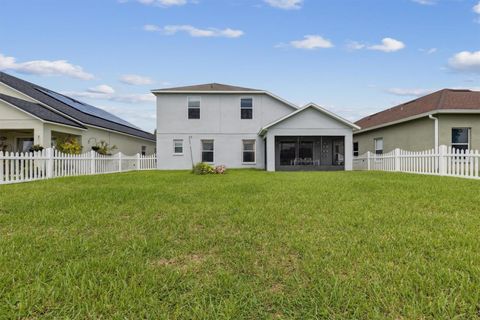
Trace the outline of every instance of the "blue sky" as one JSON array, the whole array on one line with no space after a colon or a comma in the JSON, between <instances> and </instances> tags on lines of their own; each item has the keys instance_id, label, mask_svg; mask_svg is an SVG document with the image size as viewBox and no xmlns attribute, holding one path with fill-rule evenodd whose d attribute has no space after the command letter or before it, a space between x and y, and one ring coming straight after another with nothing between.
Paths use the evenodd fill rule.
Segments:
<instances>
[{"instance_id":1,"label":"blue sky","mask_svg":"<svg viewBox=\"0 0 480 320\"><path fill-rule=\"evenodd\" d=\"M298 105L313 101L352 120L441 88L470 88L480 90L480 0L208 0L0 0L2 15L0 22L0 69L27 80L76 97L112 112L149 131L155 128L155 105L149 89L211 82L218 82L268 90Z\"/></svg>"}]
</instances>

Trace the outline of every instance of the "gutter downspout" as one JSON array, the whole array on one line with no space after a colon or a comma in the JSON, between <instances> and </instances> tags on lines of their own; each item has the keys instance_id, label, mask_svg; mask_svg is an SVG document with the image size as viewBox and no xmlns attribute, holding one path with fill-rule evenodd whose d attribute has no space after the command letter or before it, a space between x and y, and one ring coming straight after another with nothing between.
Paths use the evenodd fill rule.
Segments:
<instances>
[{"instance_id":1,"label":"gutter downspout","mask_svg":"<svg viewBox=\"0 0 480 320\"><path fill-rule=\"evenodd\" d=\"M193 155L192 148L192 144L191 142L192 136L187 137L189 138L189 145L191 160L192 165L192 169L193 169L195 165L194 164Z\"/></svg>"},{"instance_id":2,"label":"gutter downspout","mask_svg":"<svg viewBox=\"0 0 480 320\"><path fill-rule=\"evenodd\" d=\"M439 148L439 119L430 114L429 117L430 119L435 121L434 125L435 129L434 129L435 147L435 152L438 152Z\"/></svg>"}]
</instances>

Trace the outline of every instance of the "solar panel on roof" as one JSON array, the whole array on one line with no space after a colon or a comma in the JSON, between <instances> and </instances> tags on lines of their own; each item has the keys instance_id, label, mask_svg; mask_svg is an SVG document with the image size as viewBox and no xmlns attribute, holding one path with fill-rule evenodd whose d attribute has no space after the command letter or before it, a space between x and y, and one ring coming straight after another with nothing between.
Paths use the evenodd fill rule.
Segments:
<instances>
[{"instance_id":1,"label":"solar panel on roof","mask_svg":"<svg viewBox=\"0 0 480 320\"><path fill-rule=\"evenodd\" d=\"M113 122L127 126L135 129L142 130L134 125L106 111L93 106L63 95L55 92L44 89L36 88L40 91L61 102L84 113L104 119Z\"/></svg>"}]
</instances>

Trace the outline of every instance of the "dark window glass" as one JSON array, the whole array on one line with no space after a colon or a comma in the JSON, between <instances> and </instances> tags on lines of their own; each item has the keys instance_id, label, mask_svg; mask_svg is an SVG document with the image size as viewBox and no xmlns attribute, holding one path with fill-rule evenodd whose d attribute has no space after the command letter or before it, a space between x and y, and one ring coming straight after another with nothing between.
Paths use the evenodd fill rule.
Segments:
<instances>
[{"instance_id":1,"label":"dark window glass","mask_svg":"<svg viewBox=\"0 0 480 320\"><path fill-rule=\"evenodd\" d=\"M174 140L174 153L177 154L182 154L183 152L183 140Z\"/></svg>"},{"instance_id":2,"label":"dark window glass","mask_svg":"<svg viewBox=\"0 0 480 320\"><path fill-rule=\"evenodd\" d=\"M453 145L452 147L457 150L468 150L468 145Z\"/></svg>"},{"instance_id":3,"label":"dark window glass","mask_svg":"<svg viewBox=\"0 0 480 320\"><path fill-rule=\"evenodd\" d=\"M213 156L213 152L208 152L204 151L203 153L202 151L202 162L213 162L214 158Z\"/></svg>"},{"instance_id":4,"label":"dark window glass","mask_svg":"<svg viewBox=\"0 0 480 320\"><path fill-rule=\"evenodd\" d=\"M241 119L252 119L253 117L253 99L251 98L244 98L242 99L241 100Z\"/></svg>"},{"instance_id":5,"label":"dark window glass","mask_svg":"<svg viewBox=\"0 0 480 320\"><path fill-rule=\"evenodd\" d=\"M296 143L294 142L281 142L280 145L280 165L293 165L296 155Z\"/></svg>"},{"instance_id":6,"label":"dark window glass","mask_svg":"<svg viewBox=\"0 0 480 320\"><path fill-rule=\"evenodd\" d=\"M302 159L308 159L312 160L313 158L313 142L307 142L303 141L305 142L300 142L299 154L299 158Z\"/></svg>"},{"instance_id":7,"label":"dark window glass","mask_svg":"<svg viewBox=\"0 0 480 320\"><path fill-rule=\"evenodd\" d=\"M188 118L191 119L200 119L200 108L189 108L188 111Z\"/></svg>"},{"instance_id":8,"label":"dark window glass","mask_svg":"<svg viewBox=\"0 0 480 320\"><path fill-rule=\"evenodd\" d=\"M467 144L469 143L468 138L469 140L469 129L467 128L456 128L452 129L452 143L462 143Z\"/></svg>"},{"instance_id":9,"label":"dark window glass","mask_svg":"<svg viewBox=\"0 0 480 320\"><path fill-rule=\"evenodd\" d=\"M213 140L206 140L202 141L202 162L214 162L214 144Z\"/></svg>"},{"instance_id":10,"label":"dark window glass","mask_svg":"<svg viewBox=\"0 0 480 320\"><path fill-rule=\"evenodd\" d=\"M354 142L353 145L353 154L354 156L358 156L359 154L359 146L358 142Z\"/></svg>"},{"instance_id":11,"label":"dark window glass","mask_svg":"<svg viewBox=\"0 0 480 320\"><path fill-rule=\"evenodd\" d=\"M243 162L247 163L250 162L255 162L255 141L253 140L247 140L243 141Z\"/></svg>"},{"instance_id":12,"label":"dark window glass","mask_svg":"<svg viewBox=\"0 0 480 320\"><path fill-rule=\"evenodd\" d=\"M191 119L200 119L200 98L198 97L189 97L188 100L188 118Z\"/></svg>"},{"instance_id":13,"label":"dark window glass","mask_svg":"<svg viewBox=\"0 0 480 320\"><path fill-rule=\"evenodd\" d=\"M243 162L248 163L252 162L251 163L255 162L255 156L254 152L244 152L243 155Z\"/></svg>"}]
</instances>

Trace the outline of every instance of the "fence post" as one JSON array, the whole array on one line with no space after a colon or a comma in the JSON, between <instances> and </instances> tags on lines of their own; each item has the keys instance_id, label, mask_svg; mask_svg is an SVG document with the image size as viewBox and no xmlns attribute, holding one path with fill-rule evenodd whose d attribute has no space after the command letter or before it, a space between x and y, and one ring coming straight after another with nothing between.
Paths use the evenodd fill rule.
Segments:
<instances>
[{"instance_id":1,"label":"fence post","mask_svg":"<svg viewBox=\"0 0 480 320\"><path fill-rule=\"evenodd\" d=\"M371 162L370 164L371 158L371 154L369 150L367 153L367 171L370 171L371 169Z\"/></svg>"},{"instance_id":2,"label":"fence post","mask_svg":"<svg viewBox=\"0 0 480 320\"><path fill-rule=\"evenodd\" d=\"M141 153L137 153L136 156L136 170L141 170L140 154Z\"/></svg>"},{"instance_id":3,"label":"fence post","mask_svg":"<svg viewBox=\"0 0 480 320\"><path fill-rule=\"evenodd\" d=\"M90 174L95 174L96 172L96 165L95 161L96 153L94 150L91 150L90 153Z\"/></svg>"},{"instance_id":4,"label":"fence post","mask_svg":"<svg viewBox=\"0 0 480 320\"><path fill-rule=\"evenodd\" d=\"M45 151L45 157L47 158L46 163L46 178L52 178L53 176L53 149L51 148L46 148Z\"/></svg>"},{"instance_id":5,"label":"fence post","mask_svg":"<svg viewBox=\"0 0 480 320\"><path fill-rule=\"evenodd\" d=\"M120 151L118 154L119 164L118 171L121 172L122 172L122 154Z\"/></svg>"},{"instance_id":6,"label":"fence post","mask_svg":"<svg viewBox=\"0 0 480 320\"><path fill-rule=\"evenodd\" d=\"M398 148L397 147L394 151L394 170L398 172L399 172L401 168L400 167L400 149Z\"/></svg>"},{"instance_id":7,"label":"fence post","mask_svg":"<svg viewBox=\"0 0 480 320\"><path fill-rule=\"evenodd\" d=\"M439 174L443 176L444 175L446 175L446 160L447 150L447 146L443 145L442 144L439 148Z\"/></svg>"}]
</instances>

